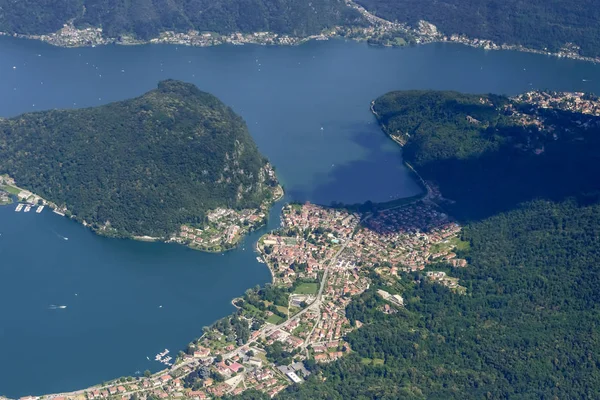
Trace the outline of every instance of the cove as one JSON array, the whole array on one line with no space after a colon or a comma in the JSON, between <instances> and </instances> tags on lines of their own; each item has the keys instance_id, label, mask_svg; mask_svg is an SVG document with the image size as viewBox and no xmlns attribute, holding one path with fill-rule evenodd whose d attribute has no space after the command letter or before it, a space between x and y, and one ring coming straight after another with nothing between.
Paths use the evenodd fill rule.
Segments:
<instances>
[{"instance_id":1,"label":"cove","mask_svg":"<svg viewBox=\"0 0 600 400\"><path fill-rule=\"evenodd\" d=\"M170 46L103 47L75 49L56 48L39 42L0 38L0 117L43 109L93 106L138 95L156 86L159 80L173 78L191 82L217 96L244 117L259 148L275 166L287 193L285 201L342 202L378 201L414 195L420 190L403 166L399 148L382 134L369 111L369 102L387 91L401 89L437 89L514 94L531 89L575 90L600 92L600 65L525 53L489 51L450 44L436 44L404 49L374 48L360 43L340 41L313 42L297 47L232 46L197 48ZM96 236L82 226L54 214L14 213L14 207L0 207L0 355L0 393L11 396L73 390L138 371L161 369L161 365L147 360L166 347L175 353L200 334L203 327L233 311L230 301L249 287L270 281L268 269L256 262L252 247L261 233L278 226L279 205L272 210L269 226L249 236L239 248L224 255L199 253L180 246L108 239ZM49 310L52 305L65 304L67 309Z\"/></svg>"}]
</instances>

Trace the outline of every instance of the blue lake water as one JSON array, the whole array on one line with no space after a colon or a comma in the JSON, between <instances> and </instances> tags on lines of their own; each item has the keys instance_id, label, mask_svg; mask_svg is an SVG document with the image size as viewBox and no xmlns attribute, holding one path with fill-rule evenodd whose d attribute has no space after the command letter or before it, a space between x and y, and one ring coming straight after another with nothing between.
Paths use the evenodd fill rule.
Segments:
<instances>
[{"instance_id":1,"label":"blue lake water","mask_svg":"<svg viewBox=\"0 0 600 400\"><path fill-rule=\"evenodd\" d=\"M363 44L341 41L315 42L296 47L228 46L197 48L171 46L101 47L85 49L62 49L32 41L0 38L0 117L44 109L93 106L138 95L155 87L159 80L170 78L185 80L216 95L244 117L261 151L271 160L287 190L286 199L319 203L373 201L415 195L419 190L402 165L400 149L381 133L368 109L370 101L388 91L400 89L437 89L514 94L534 88L600 92L600 65L524 53L485 51L457 45L439 44L404 49L374 48ZM146 243L100 238L76 223L51 213L14 213L14 207L0 207L0 361L0 393L13 397L77 389L112 378L160 368L160 364L146 360L166 347L175 353L200 334L203 327L234 310L229 301L250 287L270 281L268 269L255 261L252 245L263 231L252 234L240 248L224 255L199 253L176 245ZM269 228L278 226L278 208L274 209ZM52 305L68 305L65 309L48 309Z\"/></svg>"}]
</instances>

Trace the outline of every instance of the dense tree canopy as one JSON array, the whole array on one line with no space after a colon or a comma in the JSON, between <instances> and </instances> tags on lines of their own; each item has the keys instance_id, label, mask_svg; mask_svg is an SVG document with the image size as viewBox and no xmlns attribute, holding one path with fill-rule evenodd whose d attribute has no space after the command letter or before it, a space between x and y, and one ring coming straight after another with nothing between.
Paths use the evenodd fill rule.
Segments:
<instances>
[{"instance_id":1,"label":"dense tree canopy","mask_svg":"<svg viewBox=\"0 0 600 400\"><path fill-rule=\"evenodd\" d=\"M465 220L493 215L500 211L506 211L523 202L539 198L559 200L574 196L581 201L591 201L596 197L599 184L596 178L600 157L597 150L600 146L600 118L555 110L533 108L513 103L505 97L492 95L468 95L451 92L421 91L390 92L377 100L374 107L387 134L408 139L404 149L404 158L412 164L424 178L436 181L445 197L457 201L455 205L445 205L453 215ZM545 129L534 124L522 125L504 108L510 103L519 113L544 122ZM544 150L538 155L535 150Z\"/></svg>"},{"instance_id":2,"label":"dense tree canopy","mask_svg":"<svg viewBox=\"0 0 600 400\"><path fill-rule=\"evenodd\" d=\"M27 114L0 121L0 171L13 176L18 184L61 206L66 205L71 212L105 234L163 236L173 232L184 222L202 222L206 210L222 206L237 208L258 206L268 194L264 169L266 161L259 153L243 120L214 96L200 91L193 85L175 81L162 81L157 88L137 98L94 108L75 110L58 110Z\"/></svg>"}]
</instances>

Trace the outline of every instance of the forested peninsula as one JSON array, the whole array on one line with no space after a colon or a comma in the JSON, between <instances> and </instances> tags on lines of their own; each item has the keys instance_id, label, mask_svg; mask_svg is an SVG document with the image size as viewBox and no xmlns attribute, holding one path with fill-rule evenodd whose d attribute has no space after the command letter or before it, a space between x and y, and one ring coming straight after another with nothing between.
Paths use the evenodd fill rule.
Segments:
<instances>
[{"instance_id":1,"label":"forested peninsula","mask_svg":"<svg viewBox=\"0 0 600 400\"><path fill-rule=\"evenodd\" d=\"M179 232L182 225L201 228L208 224L209 211L217 209L231 210L228 215L239 210L261 210L272 201L277 182L273 171L254 143L243 120L213 95L201 91L192 84L169 80L158 83L158 88L136 98L92 108L73 110L56 110L26 114L13 118L0 120L0 175L6 174L13 178L18 186L34 193L101 234L122 237L140 236L167 239ZM229 237L232 244L234 234Z\"/></svg>"},{"instance_id":2,"label":"forested peninsula","mask_svg":"<svg viewBox=\"0 0 600 400\"><path fill-rule=\"evenodd\" d=\"M532 92L512 99L494 95L470 95L452 92L412 91L390 93L374 101L373 110L386 133L404 145L404 157L438 194L435 202L464 225L459 238L468 244L454 251L468 261L468 268L446 268L466 288L464 296L427 278L426 271L399 272L400 280L391 280L374 272L369 275L372 283L368 290L353 299L346 309L347 318L361 327L346 335L353 352L347 356L328 364L307 363L312 373L305 384L292 386L277 396L282 399L369 399L594 398L600 389L600 374L594 354L600 354L599 309L600 183L600 123L598 98L581 94ZM399 293L404 299L404 307L393 313L383 313L386 302L377 293L378 289ZM237 398L248 399L269 398L259 393L248 391Z\"/></svg>"}]
</instances>

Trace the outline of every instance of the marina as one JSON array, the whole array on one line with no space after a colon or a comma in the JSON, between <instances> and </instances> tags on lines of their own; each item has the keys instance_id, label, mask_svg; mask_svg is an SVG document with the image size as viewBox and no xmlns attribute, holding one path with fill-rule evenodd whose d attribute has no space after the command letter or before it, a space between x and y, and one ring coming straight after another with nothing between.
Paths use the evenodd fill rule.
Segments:
<instances>
[{"instance_id":1,"label":"marina","mask_svg":"<svg viewBox=\"0 0 600 400\"><path fill-rule=\"evenodd\" d=\"M22 211L26 213L30 212L33 208L36 208L35 212L38 214L42 213L45 207L44 205L40 205L36 207L35 205L26 203L18 203L15 209L15 212L20 212Z\"/></svg>"},{"instance_id":2,"label":"marina","mask_svg":"<svg viewBox=\"0 0 600 400\"><path fill-rule=\"evenodd\" d=\"M159 353L155 356L155 360L163 364L168 366L172 366L173 365L172 361L171 363L172 357L167 355L170 351L166 348L163 352Z\"/></svg>"}]
</instances>

